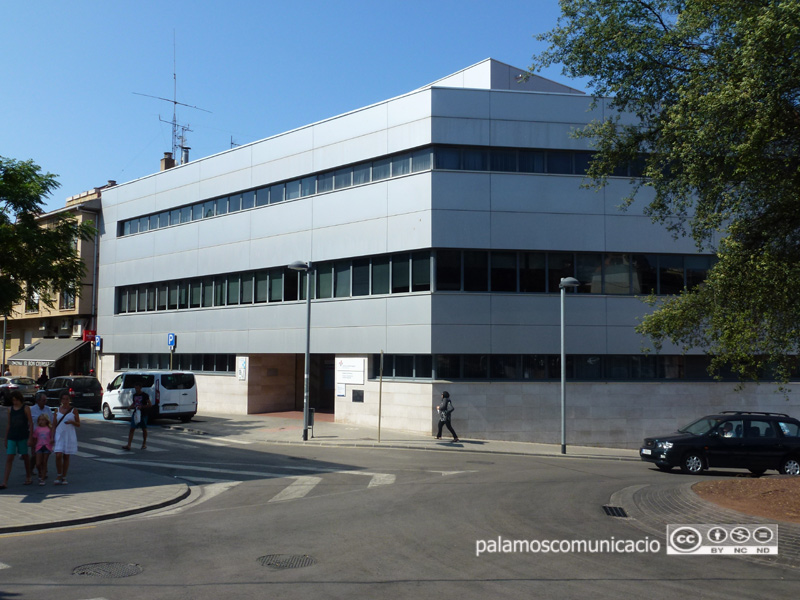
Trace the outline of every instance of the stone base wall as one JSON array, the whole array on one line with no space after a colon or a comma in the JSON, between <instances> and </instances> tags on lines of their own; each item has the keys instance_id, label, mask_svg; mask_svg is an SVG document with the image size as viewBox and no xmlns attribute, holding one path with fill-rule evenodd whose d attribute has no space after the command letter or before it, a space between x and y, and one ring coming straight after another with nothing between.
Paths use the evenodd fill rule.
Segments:
<instances>
[{"instance_id":1,"label":"stone base wall","mask_svg":"<svg viewBox=\"0 0 800 600\"><path fill-rule=\"evenodd\" d=\"M786 413L800 418L800 390L783 395L771 384L748 384L738 391L735 383L609 383L571 382L567 384L566 411L567 445L631 448L638 448L645 436L670 432L706 414L729 410L743 410ZM560 383L416 383L384 382L382 394L382 427L427 434L434 433L437 422L436 407L442 390L448 389L456 409L451 419L459 437L558 444L561 438ZM377 427L378 383L370 381L365 386L347 386L347 396L336 401L336 422ZM364 403L352 402L352 389L364 389Z\"/></svg>"},{"instance_id":2,"label":"stone base wall","mask_svg":"<svg viewBox=\"0 0 800 600\"><path fill-rule=\"evenodd\" d=\"M561 411L559 382L539 382L533 383L461 382L457 383L384 381L381 388L378 381L366 380L364 385L345 385L345 396L335 398L335 421L340 423L377 428L380 392L381 427L429 435L435 433L438 419L435 409L443 389L449 390L455 409L451 422L460 437L560 444ZM690 383L661 382L631 383L568 382L566 399L567 445L638 448L644 437L671 432L701 416L726 410L777 412L800 418L800 385L783 395L773 384L747 384L738 389L735 383L716 382ZM302 409L302 360L293 355L257 355L249 357L247 381L240 381L236 375L197 375L199 411L226 414L249 414ZM104 386L118 374L113 371L113 357L103 355L98 375ZM353 402L353 390L363 391L363 402Z\"/></svg>"}]
</instances>

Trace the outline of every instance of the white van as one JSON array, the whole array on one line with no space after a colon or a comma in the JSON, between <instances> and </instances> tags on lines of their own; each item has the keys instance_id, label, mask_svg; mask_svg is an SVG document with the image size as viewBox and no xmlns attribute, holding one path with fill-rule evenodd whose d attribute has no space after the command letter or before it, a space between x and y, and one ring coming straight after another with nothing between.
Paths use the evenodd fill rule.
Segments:
<instances>
[{"instance_id":1,"label":"white van","mask_svg":"<svg viewBox=\"0 0 800 600\"><path fill-rule=\"evenodd\" d=\"M197 412L197 389L195 376L192 372L156 371L129 371L121 374L108 384L106 392L103 396L102 412L105 419L110 420L117 417L128 418L131 414L130 408L136 384L141 384L142 390L149 395L153 407L149 419L162 418L176 418L188 423Z\"/></svg>"}]
</instances>

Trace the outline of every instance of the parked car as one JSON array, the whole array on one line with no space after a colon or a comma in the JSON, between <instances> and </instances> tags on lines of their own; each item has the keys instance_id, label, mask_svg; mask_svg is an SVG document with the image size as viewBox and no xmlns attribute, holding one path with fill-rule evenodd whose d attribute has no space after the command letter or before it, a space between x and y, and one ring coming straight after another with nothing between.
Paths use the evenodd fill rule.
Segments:
<instances>
[{"instance_id":1,"label":"parked car","mask_svg":"<svg viewBox=\"0 0 800 600\"><path fill-rule=\"evenodd\" d=\"M19 391L23 396L25 400L33 401L35 394L39 387L33 379L26 377L5 376L0 378L0 398L3 405L7 406L11 404L10 396L12 392Z\"/></svg>"},{"instance_id":2,"label":"parked car","mask_svg":"<svg viewBox=\"0 0 800 600\"><path fill-rule=\"evenodd\" d=\"M130 407L135 386L137 382L149 396L152 404L149 418L174 418L188 423L197 412L197 389L195 375L189 372L129 371L121 374L108 384L102 407L104 419L110 420L117 417L128 418L131 414Z\"/></svg>"},{"instance_id":3,"label":"parked car","mask_svg":"<svg viewBox=\"0 0 800 600\"><path fill-rule=\"evenodd\" d=\"M642 460L653 463L661 470L667 471L677 466L685 473L698 474L709 468L728 468L747 469L758 476L771 468L783 474L800 475L800 421L785 414L779 413L736 411L725 411L718 414L705 416L671 434L645 438L639 454Z\"/></svg>"},{"instance_id":4,"label":"parked car","mask_svg":"<svg viewBox=\"0 0 800 600\"><path fill-rule=\"evenodd\" d=\"M62 392L68 392L71 398L71 405L76 408L83 408L97 412L101 410L103 391L102 386L97 378L92 376L64 376L49 379L43 389L47 397L47 406L58 406Z\"/></svg>"}]
</instances>

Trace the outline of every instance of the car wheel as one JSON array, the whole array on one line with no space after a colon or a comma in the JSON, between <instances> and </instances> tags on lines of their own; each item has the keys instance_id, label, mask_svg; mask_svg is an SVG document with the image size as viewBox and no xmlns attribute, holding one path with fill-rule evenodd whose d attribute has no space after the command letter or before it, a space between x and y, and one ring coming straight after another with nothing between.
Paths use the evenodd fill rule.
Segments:
<instances>
[{"instance_id":1,"label":"car wheel","mask_svg":"<svg viewBox=\"0 0 800 600\"><path fill-rule=\"evenodd\" d=\"M656 465L658 469L664 472L668 472L672 470L673 467L669 465L659 464L657 465Z\"/></svg>"},{"instance_id":2,"label":"car wheel","mask_svg":"<svg viewBox=\"0 0 800 600\"><path fill-rule=\"evenodd\" d=\"M704 467L703 457L698 452L690 452L685 454L681 462L681 469L684 473L693 474L697 474L701 473Z\"/></svg>"},{"instance_id":3,"label":"car wheel","mask_svg":"<svg viewBox=\"0 0 800 600\"><path fill-rule=\"evenodd\" d=\"M790 458L783 459L780 465L780 473L795 476L800 475L800 460L795 457L788 457Z\"/></svg>"},{"instance_id":4,"label":"car wheel","mask_svg":"<svg viewBox=\"0 0 800 600\"><path fill-rule=\"evenodd\" d=\"M115 417L108 404L103 404L102 409L103 418L106 420L113 420Z\"/></svg>"},{"instance_id":5,"label":"car wheel","mask_svg":"<svg viewBox=\"0 0 800 600\"><path fill-rule=\"evenodd\" d=\"M759 476L763 475L766 471L766 469L762 469L750 468L749 471L753 474L757 476Z\"/></svg>"},{"instance_id":6,"label":"car wheel","mask_svg":"<svg viewBox=\"0 0 800 600\"><path fill-rule=\"evenodd\" d=\"M192 415L184 415L180 417L180 421L183 423L187 423L191 421L192 417Z\"/></svg>"}]
</instances>

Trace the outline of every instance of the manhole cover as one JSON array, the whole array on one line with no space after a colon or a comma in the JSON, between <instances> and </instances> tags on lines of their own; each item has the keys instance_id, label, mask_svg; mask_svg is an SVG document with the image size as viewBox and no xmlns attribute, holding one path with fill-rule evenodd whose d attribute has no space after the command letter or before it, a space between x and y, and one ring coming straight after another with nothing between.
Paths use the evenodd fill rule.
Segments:
<instances>
[{"instance_id":1,"label":"manhole cover","mask_svg":"<svg viewBox=\"0 0 800 600\"><path fill-rule=\"evenodd\" d=\"M261 565L275 569L284 569L308 567L316 563L316 559L307 555L272 554L257 558Z\"/></svg>"},{"instance_id":2,"label":"manhole cover","mask_svg":"<svg viewBox=\"0 0 800 600\"><path fill-rule=\"evenodd\" d=\"M143 570L141 566L136 564L105 562L103 563L93 563L84 565L77 567L72 571L74 575L88 576L106 578L122 578L140 574Z\"/></svg>"}]
</instances>

